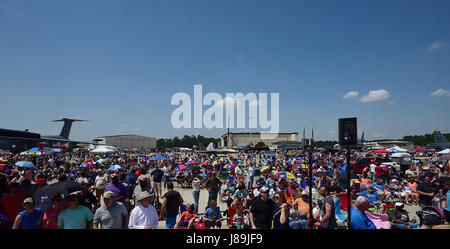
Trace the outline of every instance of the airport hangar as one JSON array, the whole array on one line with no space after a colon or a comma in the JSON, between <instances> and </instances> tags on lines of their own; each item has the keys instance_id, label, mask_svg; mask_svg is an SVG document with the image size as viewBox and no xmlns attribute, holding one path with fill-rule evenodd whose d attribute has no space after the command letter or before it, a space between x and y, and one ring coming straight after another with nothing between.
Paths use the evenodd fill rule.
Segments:
<instances>
[{"instance_id":1,"label":"airport hangar","mask_svg":"<svg viewBox=\"0 0 450 249\"><path fill-rule=\"evenodd\" d=\"M105 136L96 138L95 141L100 144L103 144L116 147L116 148L121 149L132 150L136 149L140 150L155 149L156 147L156 139L151 137L142 136L133 134L128 134L126 135L121 135Z\"/></svg>"}]
</instances>

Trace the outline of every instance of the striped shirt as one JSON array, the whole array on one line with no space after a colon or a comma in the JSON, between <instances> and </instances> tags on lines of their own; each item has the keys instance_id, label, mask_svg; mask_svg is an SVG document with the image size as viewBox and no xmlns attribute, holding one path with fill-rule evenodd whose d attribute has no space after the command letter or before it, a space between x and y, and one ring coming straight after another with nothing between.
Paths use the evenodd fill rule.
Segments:
<instances>
[{"instance_id":1,"label":"striped shirt","mask_svg":"<svg viewBox=\"0 0 450 249\"><path fill-rule=\"evenodd\" d=\"M120 202L115 201L110 208L108 208L104 205L103 205L99 208L97 210L94 216L94 224L101 224L101 229L123 229L125 228L124 223L124 219L128 214L128 212L124 204Z\"/></svg>"}]
</instances>

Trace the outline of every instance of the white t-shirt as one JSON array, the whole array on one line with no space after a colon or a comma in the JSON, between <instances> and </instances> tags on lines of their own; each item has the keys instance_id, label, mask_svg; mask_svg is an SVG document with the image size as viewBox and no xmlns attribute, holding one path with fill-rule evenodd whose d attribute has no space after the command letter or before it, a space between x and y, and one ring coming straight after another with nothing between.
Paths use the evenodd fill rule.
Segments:
<instances>
[{"instance_id":1,"label":"white t-shirt","mask_svg":"<svg viewBox=\"0 0 450 249\"><path fill-rule=\"evenodd\" d=\"M105 189L107 185L108 184L102 185L103 184L107 182L108 182L108 177L105 173L103 176L97 176L95 179L95 188L98 189Z\"/></svg>"},{"instance_id":2,"label":"white t-shirt","mask_svg":"<svg viewBox=\"0 0 450 249\"><path fill-rule=\"evenodd\" d=\"M80 177L75 181L80 184L86 183L87 184L89 182L87 178L85 177Z\"/></svg>"},{"instance_id":3,"label":"white t-shirt","mask_svg":"<svg viewBox=\"0 0 450 249\"><path fill-rule=\"evenodd\" d=\"M254 175L254 172L255 170L253 166L252 166L248 168L248 176L250 177Z\"/></svg>"},{"instance_id":4,"label":"white t-shirt","mask_svg":"<svg viewBox=\"0 0 450 249\"><path fill-rule=\"evenodd\" d=\"M370 166L370 169L373 174L377 173L376 172L376 165L372 163Z\"/></svg>"},{"instance_id":5,"label":"white t-shirt","mask_svg":"<svg viewBox=\"0 0 450 249\"><path fill-rule=\"evenodd\" d=\"M164 176L170 176L170 171L169 173L170 169L170 168L166 166L165 165L162 169L164 173Z\"/></svg>"}]
</instances>

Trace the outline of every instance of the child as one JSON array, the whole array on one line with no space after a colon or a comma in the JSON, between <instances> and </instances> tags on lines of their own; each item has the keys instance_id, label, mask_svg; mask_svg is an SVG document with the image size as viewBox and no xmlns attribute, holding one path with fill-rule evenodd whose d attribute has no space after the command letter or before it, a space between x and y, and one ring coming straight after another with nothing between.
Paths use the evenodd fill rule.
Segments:
<instances>
[{"instance_id":1,"label":"child","mask_svg":"<svg viewBox=\"0 0 450 249\"><path fill-rule=\"evenodd\" d=\"M193 223L195 219L196 215L193 211L193 207L192 204L188 204L190 205L187 205L187 211L184 211L181 215L180 219L176 225L177 228L184 227L188 228L186 229L191 229Z\"/></svg>"},{"instance_id":2,"label":"child","mask_svg":"<svg viewBox=\"0 0 450 249\"><path fill-rule=\"evenodd\" d=\"M211 200L209 204L209 208L206 210L205 215L203 219L205 220L205 226L212 229L220 229L221 225L221 221L224 219L221 214L220 209L217 205L216 201L212 200Z\"/></svg>"},{"instance_id":3,"label":"child","mask_svg":"<svg viewBox=\"0 0 450 249\"><path fill-rule=\"evenodd\" d=\"M244 222L243 210L242 206L238 206L236 209L237 212L236 213L233 218L233 221L237 229L244 229L245 221Z\"/></svg>"}]
</instances>

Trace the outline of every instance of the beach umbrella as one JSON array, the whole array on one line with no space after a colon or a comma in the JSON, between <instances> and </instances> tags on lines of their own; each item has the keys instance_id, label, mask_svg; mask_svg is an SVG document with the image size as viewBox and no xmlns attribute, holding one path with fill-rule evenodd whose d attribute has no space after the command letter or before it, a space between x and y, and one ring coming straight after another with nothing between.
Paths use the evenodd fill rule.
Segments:
<instances>
[{"instance_id":1,"label":"beach umbrella","mask_svg":"<svg viewBox=\"0 0 450 249\"><path fill-rule=\"evenodd\" d=\"M93 164L89 163L84 163L79 167L84 168L94 168Z\"/></svg>"},{"instance_id":2,"label":"beach umbrella","mask_svg":"<svg viewBox=\"0 0 450 249\"><path fill-rule=\"evenodd\" d=\"M96 163L100 163L100 164L108 160L105 159L100 159L95 162Z\"/></svg>"},{"instance_id":3,"label":"beach umbrella","mask_svg":"<svg viewBox=\"0 0 450 249\"><path fill-rule=\"evenodd\" d=\"M233 168L231 164L226 164L228 165L223 166L223 169L230 170L234 169Z\"/></svg>"},{"instance_id":4,"label":"beach umbrella","mask_svg":"<svg viewBox=\"0 0 450 249\"><path fill-rule=\"evenodd\" d=\"M19 161L14 164L19 167L26 168L36 169L36 168L32 162L26 161Z\"/></svg>"},{"instance_id":5,"label":"beach umbrella","mask_svg":"<svg viewBox=\"0 0 450 249\"><path fill-rule=\"evenodd\" d=\"M266 166L262 168L261 169L260 171L262 172L270 168L268 167L270 166Z\"/></svg>"},{"instance_id":6,"label":"beach umbrella","mask_svg":"<svg viewBox=\"0 0 450 249\"><path fill-rule=\"evenodd\" d=\"M296 177L291 173L287 172L280 172L282 173L277 173L274 177L278 179L294 179L295 181Z\"/></svg>"},{"instance_id":7,"label":"beach umbrella","mask_svg":"<svg viewBox=\"0 0 450 249\"><path fill-rule=\"evenodd\" d=\"M37 199L39 197L44 196L48 196L50 200L54 195L61 194L67 195L73 192L79 191L83 189L83 185L70 181L65 181L63 182L59 182L51 184L48 185L38 189L33 196L33 199Z\"/></svg>"},{"instance_id":8,"label":"beach umbrella","mask_svg":"<svg viewBox=\"0 0 450 249\"><path fill-rule=\"evenodd\" d=\"M178 166L175 170L175 173L177 173L187 169L188 168L184 165L182 165Z\"/></svg>"},{"instance_id":9,"label":"beach umbrella","mask_svg":"<svg viewBox=\"0 0 450 249\"><path fill-rule=\"evenodd\" d=\"M153 157L150 159L149 158L150 161L163 160L167 160L170 158L160 155Z\"/></svg>"},{"instance_id":10,"label":"beach umbrella","mask_svg":"<svg viewBox=\"0 0 450 249\"><path fill-rule=\"evenodd\" d=\"M111 171L122 170L124 167L120 165L111 165L108 170L109 171Z\"/></svg>"},{"instance_id":11,"label":"beach umbrella","mask_svg":"<svg viewBox=\"0 0 450 249\"><path fill-rule=\"evenodd\" d=\"M417 152L421 151L425 151L427 150L421 147L417 147L419 148L416 148L412 151Z\"/></svg>"}]
</instances>

